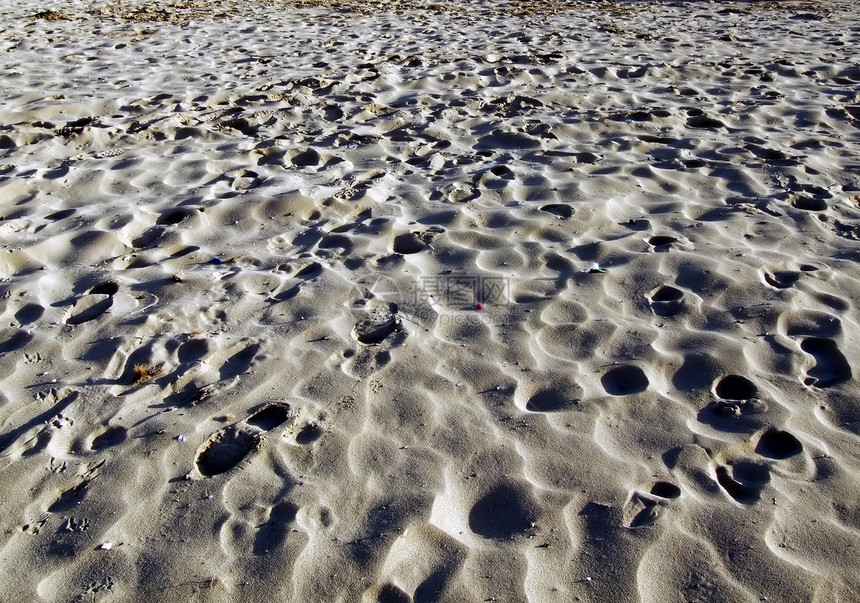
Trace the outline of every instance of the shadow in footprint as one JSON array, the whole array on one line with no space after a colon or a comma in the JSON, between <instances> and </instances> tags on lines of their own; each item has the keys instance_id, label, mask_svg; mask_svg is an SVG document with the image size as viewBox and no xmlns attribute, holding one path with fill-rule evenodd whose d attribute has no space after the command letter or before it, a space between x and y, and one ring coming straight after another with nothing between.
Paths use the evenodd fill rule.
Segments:
<instances>
[{"instance_id":1,"label":"shadow in footprint","mask_svg":"<svg viewBox=\"0 0 860 603\"><path fill-rule=\"evenodd\" d=\"M508 484L503 484L497 486L476 502L469 513L469 527L475 533L488 539L509 539L529 528L535 520L535 514L529 499L521 489Z\"/></svg>"},{"instance_id":2,"label":"shadow in footprint","mask_svg":"<svg viewBox=\"0 0 860 603\"><path fill-rule=\"evenodd\" d=\"M550 388L540 391L531 396L526 403L526 409L532 412L556 412L565 410L577 404L578 400L569 398L566 390Z\"/></svg>"},{"instance_id":3,"label":"shadow in footprint","mask_svg":"<svg viewBox=\"0 0 860 603\"><path fill-rule=\"evenodd\" d=\"M733 465L731 474L728 467L721 465L716 467L716 474L718 483L733 499L742 504L753 504L760 500L763 487L771 480L768 467L747 461Z\"/></svg>"},{"instance_id":4,"label":"shadow in footprint","mask_svg":"<svg viewBox=\"0 0 860 603\"><path fill-rule=\"evenodd\" d=\"M764 278L765 282L772 287L779 289L784 289L789 288L799 280L800 273L793 271L776 271L772 273L765 273Z\"/></svg>"},{"instance_id":5,"label":"shadow in footprint","mask_svg":"<svg viewBox=\"0 0 860 603\"><path fill-rule=\"evenodd\" d=\"M813 357L816 363L808 372L803 384L822 388L831 387L849 380L852 375L850 365L833 340L818 338L809 338L801 342L800 346L802 350Z\"/></svg>"},{"instance_id":6,"label":"shadow in footprint","mask_svg":"<svg viewBox=\"0 0 860 603\"><path fill-rule=\"evenodd\" d=\"M401 330L401 323L396 314L398 310L397 304L389 304L388 312L375 312L370 316L356 323L353 330L353 334L356 340L365 345L375 345L381 343L392 334Z\"/></svg>"},{"instance_id":7,"label":"shadow in footprint","mask_svg":"<svg viewBox=\"0 0 860 603\"><path fill-rule=\"evenodd\" d=\"M425 242L419 237L417 233L405 233L394 238L392 248L395 253L405 255L418 253L424 250L426 246Z\"/></svg>"},{"instance_id":8,"label":"shadow in footprint","mask_svg":"<svg viewBox=\"0 0 860 603\"><path fill-rule=\"evenodd\" d=\"M278 549L286 540L290 531L290 525L295 519L299 508L291 502L287 501L277 504L272 508L267 521L258 528L254 543L254 555L263 555Z\"/></svg>"},{"instance_id":9,"label":"shadow in footprint","mask_svg":"<svg viewBox=\"0 0 860 603\"><path fill-rule=\"evenodd\" d=\"M413 603L413 599L406 593L396 585L390 583L386 583L365 593L364 597L361 601L367 601L370 603Z\"/></svg>"},{"instance_id":10,"label":"shadow in footprint","mask_svg":"<svg viewBox=\"0 0 860 603\"><path fill-rule=\"evenodd\" d=\"M301 445L308 445L320 438L323 433L323 429L318 425L314 423L309 423L303 426L296 436L296 442Z\"/></svg>"},{"instance_id":11,"label":"shadow in footprint","mask_svg":"<svg viewBox=\"0 0 860 603\"><path fill-rule=\"evenodd\" d=\"M601 377L601 382L606 392L614 396L625 396L643 392L648 388L649 381L643 370L637 366L633 365L615 367Z\"/></svg>"},{"instance_id":12,"label":"shadow in footprint","mask_svg":"<svg viewBox=\"0 0 860 603\"><path fill-rule=\"evenodd\" d=\"M652 486L650 490L650 494L666 499L675 499L681 496L681 489L676 485L669 482L661 481L657 481Z\"/></svg>"},{"instance_id":13,"label":"shadow in footprint","mask_svg":"<svg viewBox=\"0 0 860 603\"><path fill-rule=\"evenodd\" d=\"M100 451L123 443L127 438L128 434L127 429L121 426L110 426L94 438L91 444L92 451Z\"/></svg>"},{"instance_id":14,"label":"shadow in footprint","mask_svg":"<svg viewBox=\"0 0 860 603\"><path fill-rule=\"evenodd\" d=\"M748 379L742 376L736 375L726 375L715 384L714 391L717 397L727 400L741 401L755 398L757 394L757 387Z\"/></svg>"},{"instance_id":15,"label":"shadow in footprint","mask_svg":"<svg viewBox=\"0 0 860 603\"><path fill-rule=\"evenodd\" d=\"M65 322L69 325L76 326L95 319L99 317L110 309L113 303L113 296L105 294L89 294L82 297L75 305L70 312Z\"/></svg>"},{"instance_id":16,"label":"shadow in footprint","mask_svg":"<svg viewBox=\"0 0 860 603\"><path fill-rule=\"evenodd\" d=\"M22 325L33 323L40 319L44 313L44 307L40 305L32 303L30 303L21 307L15 314L15 319ZM0 353L4 350L0 349Z\"/></svg>"},{"instance_id":17,"label":"shadow in footprint","mask_svg":"<svg viewBox=\"0 0 860 603\"><path fill-rule=\"evenodd\" d=\"M549 204L541 207L541 211L550 213L564 220L570 218L573 214L573 209L569 205L563 204Z\"/></svg>"},{"instance_id":18,"label":"shadow in footprint","mask_svg":"<svg viewBox=\"0 0 860 603\"><path fill-rule=\"evenodd\" d=\"M771 428L761 436L755 448L756 453L764 457L772 459L781 460L790 458L799 454L803 451L802 443L793 435L787 432Z\"/></svg>"},{"instance_id":19,"label":"shadow in footprint","mask_svg":"<svg viewBox=\"0 0 860 603\"><path fill-rule=\"evenodd\" d=\"M17 350L23 347L30 342L33 338L32 334L22 329L8 329L0 333L0 354L3 354Z\"/></svg>"},{"instance_id":20,"label":"shadow in footprint","mask_svg":"<svg viewBox=\"0 0 860 603\"><path fill-rule=\"evenodd\" d=\"M248 371L252 363L255 356L260 348L260 344L253 344L241 350L226 360L220 369L220 380L230 380Z\"/></svg>"},{"instance_id":21,"label":"shadow in footprint","mask_svg":"<svg viewBox=\"0 0 860 603\"><path fill-rule=\"evenodd\" d=\"M259 410L247 418L245 422L264 431L269 431L286 422L289 417L289 406L285 404L270 404Z\"/></svg>"},{"instance_id":22,"label":"shadow in footprint","mask_svg":"<svg viewBox=\"0 0 860 603\"><path fill-rule=\"evenodd\" d=\"M656 251L668 251L671 245L679 240L674 237L662 235L657 235L649 238L647 243Z\"/></svg>"},{"instance_id":23,"label":"shadow in footprint","mask_svg":"<svg viewBox=\"0 0 860 603\"><path fill-rule=\"evenodd\" d=\"M634 529L648 526L653 524L657 521L660 509L657 501L649 498L638 493L633 493L629 500L625 503L622 513L623 518L622 523L625 527Z\"/></svg>"},{"instance_id":24,"label":"shadow in footprint","mask_svg":"<svg viewBox=\"0 0 860 603\"><path fill-rule=\"evenodd\" d=\"M87 480L65 491L59 496L57 500L48 507L48 512L53 513L60 513L68 511L77 506L84 498L88 490L90 482Z\"/></svg>"},{"instance_id":25,"label":"shadow in footprint","mask_svg":"<svg viewBox=\"0 0 860 603\"><path fill-rule=\"evenodd\" d=\"M198 454L196 460L196 465L201 474L207 477L212 477L226 472L241 463L250 452L258 448L261 442L259 434L231 426L217 434L209 440Z\"/></svg>"},{"instance_id":26,"label":"shadow in footprint","mask_svg":"<svg viewBox=\"0 0 860 603\"><path fill-rule=\"evenodd\" d=\"M655 290L650 294L650 306L655 315L667 317L677 315L683 308L683 299L684 295L682 291L674 287L666 285L667 286L661 286Z\"/></svg>"}]
</instances>

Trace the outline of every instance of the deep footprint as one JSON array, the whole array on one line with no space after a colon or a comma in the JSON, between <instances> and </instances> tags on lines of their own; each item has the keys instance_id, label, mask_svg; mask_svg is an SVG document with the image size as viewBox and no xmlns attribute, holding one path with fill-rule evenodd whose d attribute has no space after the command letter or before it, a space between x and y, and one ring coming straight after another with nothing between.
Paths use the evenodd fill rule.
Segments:
<instances>
[{"instance_id":1,"label":"deep footprint","mask_svg":"<svg viewBox=\"0 0 860 603\"><path fill-rule=\"evenodd\" d=\"M716 396L725 400L741 401L755 398L757 394L757 387L748 379L742 376L736 375L726 375L717 382L714 389Z\"/></svg>"},{"instance_id":2,"label":"deep footprint","mask_svg":"<svg viewBox=\"0 0 860 603\"><path fill-rule=\"evenodd\" d=\"M508 539L528 529L535 520L535 515L527 498L520 490L510 485L504 484L496 487L475 503L469 514L469 527L475 533L488 539Z\"/></svg>"},{"instance_id":3,"label":"deep footprint","mask_svg":"<svg viewBox=\"0 0 860 603\"><path fill-rule=\"evenodd\" d=\"M648 497L634 492L625 504L622 512L623 516L622 522L625 527L634 529L648 526L654 524L657 520L659 516L660 507L656 501Z\"/></svg>"},{"instance_id":4,"label":"deep footprint","mask_svg":"<svg viewBox=\"0 0 860 603\"><path fill-rule=\"evenodd\" d=\"M646 390L649 384L649 380L642 369L634 365L615 367L603 375L601 382L606 392L615 396L623 396L640 393Z\"/></svg>"},{"instance_id":5,"label":"deep footprint","mask_svg":"<svg viewBox=\"0 0 860 603\"><path fill-rule=\"evenodd\" d=\"M555 412L560 411L575 405L577 401L570 398L565 391L557 389L548 389L537 392L526 401L526 409L532 412Z\"/></svg>"},{"instance_id":6,"label":"deep footprint","mask_svg":"<svg viewBox=\"0 0 860 603\"><path fill-rule=\"evenodd\" d=\"M764 279L767 284L778 289L783 289L790 288L793 284L797 282L800 276L799 272L789 271L777 271L773 273L764 273Z\"/></svg>"},{"instance_id":7,"label":"deep footprint","mask_svg":"<svg viewBox=\"0 0 860 603\"><path fill-rule=\"evenodd\" d=\"M201 474L207 477L212 477L226 472L241 463L248 454L260 446L261 439L259 434L231 426L218 433L207 442L197 456L196 465Z\"/></svg>"},{"instance_id":8,"label":"deep footprint","mask_svg":"<svg viewBox=\"0 0 860 603\"><path fill-rule=\"evenodd\" d=\"M657 481L652 486L650 490L650 494L667 499L675 499L681 496L681 489L676 485L669 482L661 481Z\"/></svg>"},{"instance_id":9,"label":"deep footprint","mask_svg":"<svg viewBox=\"0 0 860 603\"><path fill-rule=\"evenodd\" d=\"M676 315L682 311L684 305L683 300L684 295L683 291L671 286L666 285L660 287L652 292L649 297L651 308L655 315L667 317Z\"/></svg>"},{"instance_id":10,"label":"deep footprint","mask_svg":"<svg viewBox=\"0 0 860 603\"><path fill-rule=\"evenodd\" d=\"M760 438L755 449L756 453L767 458L779 460L786 459L800 454L803 450L802 443L793 435L785 431L781 431L776 429L768 429Z\"/></svg>"},{"instance_id":11,"label":"deep footprint","mask_svg":"<svg viewBox=\"0 0 860 603\"><path fill-rule=\"evenodd\" d=\"M289 406L285 404L270 404L257 411L246 419L247 423L264 431L269 431L282 424L289 418Z\"/></svg>"},{"instance_id":12,"label":"deep footprint","mask_svg":"<svg viewBox=\"0 0 860 603\"><path fill-rule=\"evenodd\" d=\"M121 426L110 426L94 438L91 444L91 449L97 451L116 446L124 442L127 438L128 434L127 429Z\"/></svg>"},{"instance_id":13,"label":"deep footprint","mask_svg":"<svg viewBox=\"0 0 860 603\"><path fill-rule=\"evenodd\" d=\"M808 372L803 384L822 388L831 387L849 380L852 375L850 365L833 340L817 338L809 338L801 342L800 346L802 350L814 357L816 364Z\"/></svg>"},{"instance_id":14,"label":"deep footprint","mask_svg":"<svg viewBox=\"0 0 860 603\"><path fill-rule=\"evenodd\" d=\"M756 503L761 497L761 492L765 484L771 480L767 467L749 462L743 462L733 466L731 474L728 467L721 465L716 467L716 474L718 483L733 499L742 504L750 505Z\"/></svg>"}]
</instances>

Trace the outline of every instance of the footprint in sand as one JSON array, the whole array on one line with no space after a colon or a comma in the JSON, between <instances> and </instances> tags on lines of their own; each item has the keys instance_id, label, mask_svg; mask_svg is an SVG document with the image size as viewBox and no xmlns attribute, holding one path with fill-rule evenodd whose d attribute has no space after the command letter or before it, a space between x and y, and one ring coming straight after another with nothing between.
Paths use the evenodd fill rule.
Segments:
<instances>
[{"instance_id":1,"label":"footprint in sand","mask_svg":"<svg viewBox=\"0 0 860 603\"><path fill-rule=\"evenodd\" d=\"M763 277L764 281L769 285L777 289L785 289L789 288L797 282L800 277L800 273L796 271L784 270L778 270L773 272L764 272Z\"/></svg>"},{"instance_id":2,"label":"footprint in sand","mask_svg":"<svg viewBox=\"0 0 860 603\"><path fill-rule=\"evenodd\" d=\"M128 435L127 429L121 426L110 426L94 437L91 443L90 448L94 451L99 451L116 446L122 443L127 439Z\"/></svg>"},{"instance_id":3,"label":"footprint in sand","mask_svg":"<svg viewBox=\"0 0 860 603\"><path fill-rule=\"evenodd\" d=\"M469 513L469 526L472 532L489 539L510 539L530 528L536 517L534 506L524 490L511 484L500 484L492 489L474 504Z\"/></svg>"},{"instance_id":4,"label":"footprint in sand","mask_svg":"<svg viewBox=\"0 0 860 603\"><path fill-rule=\"evenodd\" d=\"M717 380L714 385L713 391L718 400L712 401L698 413L698 420L715 428L726 432L753 432L765 426L766 422L765 414L768 409L768 404L758 398L758 389L752 381L740 375L725 375Z\"/></svg>"},{"instance_id":5,"label":"footprint in sand","mask_svg":"<svg viewBox=\"0 0 860 603\"><path fill-rule=\"evenodd\" d=\"M679 314L684 309L684 295L683 291L668 285L663 285L651 291L648 295L652 312L658 316L667 317Z\"/></svg>"},{"instance_id":6,"label":"footprint in sand","mask_svg":"<svg viewBox=\"0 0 860 603\"><path fill-rule=\"evenodd\" d=\"M576 407L580 400L572 396L567 390L554 388L548 388L537 392L528 399L525 406L528 411L545 413L562 411Z\"/></svg>"},{"instance_id":7,"label":"footprint in sand","mask_svg":"<svg viewBox=\"0 0 860 603\"><path fill-rule=\"evenodd\" d=\"M668 505L670 501L679 498L682 490L676 485L670 482L656 481L649 488L648 493L637 491L631 493L622 510L622 522L625 527L634 529L651 525L655 523L664 508Z\"/></svg>"},{"instance_id":8,"label":"footprint in sand","mask_svg":"<svg viewBox=\"0 0 860 603\"><path fill-rule=\"evenodd\" d=\"M564 220L569 219L574 213L572 208L566 204L549 204L541 207L540 210L554 215Z\"/></svg>"},{"instance_id":9,"label":"footprint in sand","mask_svg":"<svg viewBox=\"0 0 860 603\"><path fill-rule=\"evenodd\" d=\"M770 472L767 466L750 461L741 461L727 465L718 465L715 470L718 484L736 501L742 504L749 505L756 503L761 497L761 493L766 484L770 482Z\"/></svg>"},{"instance_id":10,"label":"footprint in sand","mask_svg":"<svg viewBox=\"0 0 860 603\"><path fill-rule=\"evenodd\" d=\"M395 237L392 246L392 250L397 254L404 255L415 254L420 252L427 248L427 243L423 237L417 232L410 232L399 235Z\"/></svg>"},{"instance_id":11,"label":"footprint in sand","mask_svg":"<svg viewBox=\"0 0 860 603\"><path fill-rule=\"evenodd\" d=\"M611 395L616 396L625 396L640 393L646 390L649 384L649 380L643 370L637 366L633 365L627 365L614 368L605 373L601 378L601 382L606 392Z\"/></svg>"},{"instance_id":12,"label":"footprint in sand","mask_svg":"<svg viewBox=\"0 0 860 603\"><path fill-rule=\"evenodd\" d=\"M259 526L255 537L253 550L255 555L263 555L278 549L286 540L299 509L293 502L285 501L273 506L265 523Z\"/></svg>"},{"instance_id":13,"label":"footprint in sand","mask_svg":"<svg viewBox=\"0 0 860 603\"><path fill-rule=\"evenodd\" d=\"M803 451L803 445L795 436L788 432L779 430L775 428L770 428L762 434L757 443L755 448L755 452L760 455L767 458L777 460L782 460L790 458L799 454Z\"/></svg>"},{"instance_id":14,"label":"footprint in sand","mask_svg":"<svg viewBox=\"0 0 860 603\"><path fill-rule=\"evenodd\" d=\"M65 321L69 325L79 325L97 318L109 310L113 304L113 297L119 290L119 285L111 281L107 281L93 287L77 301L69 311Z\"/></svg>"},{"instance_id":15,"label":"footprint in sand","mask_svg":"<svg viewBox=\"0 0 860 603\"><path fill-rule=\"evenodd\" d=\"M353 329L353 337L360 343L367 345L376 345L381 343L392 334L402 331L401 319L397 316L398 305L392 302L387 304L382 303L372 304L367 309L368 315L356 323Z\"/></svg>"},{"instance_id":16,"label":"footprint in sand","mask_svg":"<svg viewBox=\"0 0 860 603\"><path fill-rule=\"evenodd\" d=\"M225 473L240 464L248 454L259 449L262 444L262 435L285 422L289 417L289 406L285 404L272 404L264 407L250 416L243 422L247 425L234 424L212 435L198 452L195 462L198 471L207 478Z\"/></svg>"},{"instance_id":17,"label":"footprint in sand","mask_svg":"<svg viewBox=\"0 0 860 603\"><path fill-rule=\"evenodd\" d=\"M657 235L649 238L647 242L651 247L653 251L662 252L668 252L672 244L678 242L678 238L664 235Z\"/></svg>"},{"instance_id":18,"label":"footprint in sand","mask_svg":"<svg viewBox=\"0 0 860 603\"><path fill-rule=\"evenodd\" d=\"M800 346L803 351L813 357L816 364L807 372L807 376L804 380L805 385L825 388L834 386L849 380L853 376L849 363L838 347L834 340L821 338L809 338L802 341Z\"/></svg>"},{"instance_id":19,"label":"footprint in sand","mask_svg":"<svg viewBox=\"0 0 860 603\"><path fill-rule=\"evenodd\" d=\"M754 383L745 377L738 375L726 375L716 382L714 389L714 393L721 399L735 401L744 401L756 397L758 390Z\"/></svg>"}]
</instances>

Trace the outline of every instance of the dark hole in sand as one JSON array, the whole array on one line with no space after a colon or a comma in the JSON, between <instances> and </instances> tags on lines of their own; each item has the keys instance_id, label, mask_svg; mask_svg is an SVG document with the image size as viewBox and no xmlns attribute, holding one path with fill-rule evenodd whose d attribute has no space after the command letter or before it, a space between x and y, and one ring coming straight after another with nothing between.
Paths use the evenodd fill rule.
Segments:
<instances>
[{"instance_id":1,"label":"dark hole in sand","mask_svg":"<svg viewBox=\"0 0 860 603\"><path fill-rule=\"evenodd\" d=\"M314 277L318 275L322 272L322 266L319 262L314 262L298 271L295 276L298 278L310 278Z\"/></svg>"},{"instance_id":2,"label":"dark hole in sand","mask_svg":"<svg viewBox=\"0 0 860 603\"><path fill-rule=\"evenodd\" d=\"M799 278L799 273L792 271L777 271L772 274L768 273L764 273L764 279L767 284L775 288L783 289L791 287Z\"/></svg>"},{"instance_id":3,"label":"dark hole in sand","mask_svg":"<svg viewBox=\"0 0 860 603\"><path fill-rule=\"evenodd\" d=\"M554 412L565 409L571 402L564 392L556 389L546 389L535 394L526 402L526 409L533 412Z\"/></svg>"},{"instance_id":4,"label":"dark hole in sand","mask_svg":"<svg viewBox=\"0 0 860 603\"><path fill-rule=\"evenodd\" d=\"M322 436L323 432L322 428L318 425L314 423L309 423L303 427L296 436L297 443L304 445L310 444L318 439Z\"/></svg>"},{"instance_id":5,"label":"dark hole in sand","mask_svg":"<svg viewBox=\"0 0 860 603\"><path fill-rule=\"evenodd\" d=\"M727 375L720 379L715 386L715 394L720 398L727 400L747 400L753 398L757 395L757 387L748 379L742 376L736 375Z\"/></svg>"},{"instance_id":6,"label":"dark hole in sand","mask_svg":"<svg viewBox=\"0 0 860 603\"><path fill-rule=\"evenodd\" d=\"M848 380L853 375L849 363L838 347L835 341L822 338L809 338L802 341L800 345L801 349L815 359L816 365L809 370L805 384L823 388L833 386Z\"/></svg>"},{"instance_id":7,"label":"dark hole in sand","mask_svg":"<svg viewBox=\"0 0 860 603\"><path fill-rule=\"evenodd\" d=\"M677 238L669 236L658 235L656 236L652 236L648 241L649 244L654 247L659 247L671 245L673 243L677 242Z\"/></svg>"},{"instance_id":8,"label":"dark hole in sand","mask_svg":"<svg viewBox=\"0 0 860 603\"><path fill-rule=\"evenodd\" d=\"M399 324L394 317L390 318L380 323L367 320L359 322L355 328L356 339L361 343L367 345L374 345L380 343L399 328Z\"/></svg>"},{"instance_id":9,"label":"dark hole in sand","mask_svg":"<svg viewBox=\"0 0 860 603\"><path fill-rule=\"evenodd\" d=\"M716 129L725 127L725 124L719 120L705 115L695 115L687 118L687 126L695 128Z\"/></svg>"},{"instance_id":10,"label":"dark hole in sand","mask_svg":"<svg viewBox=\"0 0 860 603\"><path fill-rule=\"evenodd\" d=\"M589 152L581 152L575 154L576 162L584 164L594 164L599 160L599 156L593 153Z\"/></svg>"},{"instance_id":11,"label":"dark hole in sand","mask_svg":"<svg viewBox=\"0 0 860 603\"><path fill-rule=\"evenodd\" d=\"M192 215L192 211L188 209L179 209L171 211L164 213L157 219L156 224L161 225L175 225L185 221L187 219Z\"/></svg>"},{"instance_id":12,"label":"dark hole in sand","mask_svg":"<svg viewBox=\"0 0 860 603\"><path fill-rule=\"evenodd\" d=\"M301 167L307 167L319 165L321 159L319 153L313 149L308 149L293 156L291 161L294 166Z\"/></svg>"},{"instance_id":13,"label":"dark hole in sand","mask_svg":"<svg viewBox=\"0 0 860 603\"><path fill-rule=\"evenodd\" d=\"M55 212L45 217L46 220L54 221L58 221L69 217L75 214L77 210L75 209L67 209Z\"/></svg>"},{"instance_id":14,"label":"dark hole in sand","mask_svg":"<svg viewBox=\"0 0 860 603\"><path fill-rule=\"evenodd\" d=\"M656 481L653 485L650 491L651 494L666 499L673 499L678 498L681 494L680 488L674 484L662 481Z\"/></svg>"},{"instance_id":15,"label":"dark hole in sand","mask_svg":"<svg viewBox=\"0 0 860 603\"><path fill-rule=\"evenodd\" d=\"M792 199L791 204L794 208L810 211L822 211L828 208L825 200L818 198L806 196L799 196Z\"/></svg>"},{"instance_id":16,"label":"dark hole in sand","mask_svg":"<svg viewBox=\"0 0 860 603\"><path fill-rule=\"evenodd\" d=\"M746 485L733 478L728 469L724 466L718 466L716 469L717 480L720 486L735 500L743 504L752 504L759 500L760 496L760 490Z\"/></svg>"},{"instance_id":17,"label":"dark hole in sand","mask_svg":"<svg viewBox=\"0 0 860 603\"><path fill-rule=\"evenodd\" d=\"M611 395L622 396L639 393L646 390L650 382L642 369L634 365L616 367L610 370L601 377L601 382L606 392Z\"/></svg>"},{"instance_id":18,"label":"dark hole in sand","mask_svg":"<svg viewBox=\"0 0 860 603\"><path fill-rule=\"evenodd\" d=\"M472 508L469 514L469 527L475 533L486 538L497 539L508 539L529 528L534 519L534 515L524 495L515 488L509 485L499 485L479 500Z\"/></svg>"},{"instance_id":19,"label":"dark hole in sand","mask_svg":"<svg viewBox=\"0 0 860 603\"><path fill-rule=\"evenodd\" d=\"M573 209L569 205L563 204L549 204L541 207L541 211L544 211L556 215L562 219L566 219L570 218L574 214Z\"/></svg>"},{"instance_id":20,"label":"dark hole in sand","mask_svg":"<svg viewBox=\"0 0 860 603\"><path fill-rule=\"evenodd\" d=\"M513 172L506 166L502 165L492 166L489 171L493 174L500 177L507 178L513 178L514 176Z\"/></svg>"},{"instance_id":21,"label":"dark hole in sand","mask_svg":"<svg viewBox=\"0 0 860 603\"><path fill-rule=\"evenodd\" d=\"M763 433L756 446L755 451L762 456L773 459L786 459L801 453L803 449L801 442L794 436L787 432L775 429L771 429Z\"/></svg>"},{"instance_id":22,"label":"dark hole in sand","mask_svg":"<svg viewBox=\"0 0 860 603\"><path fill-rule=\"evenodd\" d=\"M255 413L246 419L247 423L266 431L272 430L285 422L289 416L289 406L282 404L273 404L265 407Z\"/></svg>"},{"instance_id":23,"label":"dark hole in sand","mask_svg":"<svg viewBox=\"0 0 860 603\"><path fill-rule=\"evenodd\" d=\"M41 318L44 313L44 307L38 304L28 303L20 308L15 314L15 319L22 325L34 322Z\"/></svg>"},{"instance_id":24,"label":"dark hole in sand","mask_svg":"<svg viewBox=\"0 0 860 603\"><path fill-rule=\"evenodd\" d=\"M680 290L670 286L662 286L653 293L651 297L651 301L656 302L672 302L682 300L684 293Z\"/></svg>"},{"instance_id":25,"label":"dark hole in sand","mask_svg":"<svg viewBox=\"0 0 860 603\"><path fill-rule=\"evenodd\" d=\"M177 350L177 357L180 363L186 363L195 362L201 359L210 352L210 345L207 339L195 338L182 343Z\"/></svg>"},{"instance_id":26,"label":"dark hole in sand","mask_svg":"<svg viewBox=\"0 0 860 603\"><path fill-rule=\"evenodd\" d=\"M228 428L216 436L197 456L196 463L198 469L203 476L210 477L224 473L236 466L247 456L249 452L258 446L260 440L258 435L233 428Z\"/></svg>"},{"instance_id":27,"label":"dark hole in sand","mask_svg":"<svg viewBox=\"0 0 860 603\"><path fill-rule=\"evenodd\" d=\"M425 247L425 243L414 233L406 233L395 237L393 244L393 252L400 254L413 254L422 251Z\"/></svg>"},{"instance_id":28,"label":"dark hole in sand","mask_svg":"<svg viewBox=\"0 0 860 603\"><path fill-rule=\"evenodd\" d=\"M103 294L111 296L116 294L119 290L119 284L109 281L102 283L97 285L91 288L88 293L91 294Z\"/></svg>"},{"instance_id":29,"label":"dark hole in sand","mask_svg":"<svg viewBox=\"0 0 860 603\"><path fill-rule=\"evenodd\" d=\"M374 598L370 600L376 603L412 603L413 599L397 586L390 583L386 583L380 587Z\"/></svg>"},{"instance_id":30,"label":"dark hole in sand","mask_svg":"<svg viewBox=\"0 0 860 603\"><path fill-rule=\"evenodd\" d=\"M91 445L92 450L98 451L121 444L123 442L127 439L127 429L120 426L113 426L108 428L99 435L94 438Z\"/></svg>"}]
</instances>

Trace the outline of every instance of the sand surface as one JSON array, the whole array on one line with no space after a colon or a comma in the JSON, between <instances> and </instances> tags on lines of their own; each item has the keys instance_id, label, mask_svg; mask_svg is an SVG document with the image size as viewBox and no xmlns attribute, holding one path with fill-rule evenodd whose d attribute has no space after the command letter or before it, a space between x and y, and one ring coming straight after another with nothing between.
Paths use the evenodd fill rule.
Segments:
<instances>
[{"instance_id":1,"label":"sand surface","mask_svg":"<svg viewBox=\"0 0 860 603\"><path fill-rule=\"evenodd\" d=\"M860 389L855 378L860 354L860 16L853 2L392 2L351 0L136 2L6 0L0 17L0 601L383 601L818 601L860 601Z\"/></svg>"}]
</instances>

